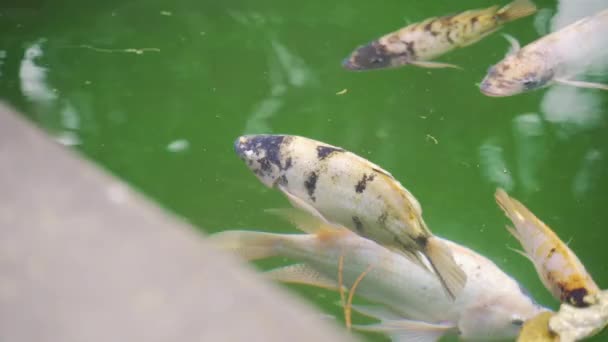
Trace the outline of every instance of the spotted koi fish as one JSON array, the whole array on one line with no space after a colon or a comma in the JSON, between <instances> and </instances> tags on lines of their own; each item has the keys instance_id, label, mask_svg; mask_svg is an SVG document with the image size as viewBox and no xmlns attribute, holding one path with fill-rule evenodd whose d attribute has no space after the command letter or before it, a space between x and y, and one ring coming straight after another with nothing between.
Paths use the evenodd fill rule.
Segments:
<instances>
[{"instance_id":1,"label":"spotted koi fish","mask_svg":"<svg viewBox=\"0 0 608 342\"><path fill-rule=\"evenodd\" d=\"M594 15L583 18L527 45L522 48L517 40L509 36L505 36L511 44L511 49L505 58L489 69L487 74L480 85L480 91L487 96L497 97L512 96L525 92L543 88L555 84L560 84L584 88L608 90L608 85L599 83L581 81L576 79L580 74L584 73L589 66L596 63L603 64L608 56L608 40L605 35L608 31L608 8Z\"/></svg>"},{"instance_id":2,"label":"spotted koi fish","mask_svg":"<svg viewBox=\"0 0 608 342\"><path fill-rule=\"evenodd\" d=\"M364 70L404 66L408 64L431 68L458 67L454 65L432 61L431 60L457 48L472 45L501 28L503 24L536 13L536 6L529 0L516 0L504 7L494 6L484 9L471 10L455 15L431 18L419 23L412 24L397 31L390 33L356 49L343 63L343 67L349 70Z\"/></svg>"},{"instance_id":3,"label":"spotted koi fish","mask_svg":"<svg viewBox=\"0 0 608 342\"><path fill-rule=\"evenodd\" d=\"M343 226L360 235L401 253L422 264L421 254L428 259L432 268L449 296L454 299L465 285L466 275L454 261L451 251L431 233L422 217L422 210L416 198L407 190L388 172L367 160L341 148L303 137L284 135L253 135L239 137L235 143L235 151L256 175L260 181L269 187L278 188L289 200L295 206L326 222Z\"/></svg>"},{"instance_id":4,"label":"spotted koi fish","mask_svg":"<svg viewBox=\"0 0 608 342\"><path fill-rule=\"evenodd\" d=\"M521 244L527 257L532 261L544 285L556 299L577 307L585 307L589 305L584 299L589 295L596 295L600 290L575 254L560 239L550 228L530 212L525 206L515 199L510 197L504 190L498 189L495 196L497 202L508 218L512 221L515 228L508 228L511 233Z\"/></svg>"}]
</instances>

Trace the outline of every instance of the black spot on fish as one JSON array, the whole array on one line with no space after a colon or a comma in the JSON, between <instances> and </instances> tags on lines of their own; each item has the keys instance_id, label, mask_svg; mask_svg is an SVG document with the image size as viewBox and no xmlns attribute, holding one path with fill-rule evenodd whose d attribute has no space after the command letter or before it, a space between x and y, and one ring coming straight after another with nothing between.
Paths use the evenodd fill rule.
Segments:
<instances>
[{"instance_id":1,"label":"black spot on fish","mask_svg":"<svg viewBox=\"0 0 608 342\"><path fill-rule=\"evenodd\" d=\"M548 258L552 257L552 255L556 252L556 248L552 248L549 252L548 254Z\"/></svg>"},{"instance_id":2,"label":"black spot on fish","mask_svg":"<svg viewBox=\"0 0 608 342\"><path fill-rule=\"evenodd\" d=\"M290 157L288 157L282 170L284 170L284 171L289 169L293 166L292 163L292 158Z\"/></svg>"},{"instance_id":3,"label":"black spot on fish","mask_svg":"<svg viewBox=\"0 0 608 342\"><path fill-rule=\"evenodd\" d=\"M388 217L388 213L387 211L383 211L381 215L377 218L379 219L377 220L380 225L385 226Z\"/></svg>"},{"instance_id":4,"label":"black spot on fish","mask_svg":"<svg viewBox=\"0 0 608 342\"><path fill-rule=\"evenodd\" d=\"M283 175L279 178L278 183L279 184L284 186L288 185L288 181L285 175Z\"/></svg>"},{"instance_id":5,"label":"black spot on fish","mask_svg":"<svg viewBox=\"0 0 608 342\"><path fill-rule=\"evenodd\" d=\"M471 18L470 21L471 25L473 25L478 22L479 18L476 16L475 16Z\"/></svg>"},{"instance_id":6,"label":"black spot on fish","mask_svg":"<svg viewBox=\"0 0 608 342\"><path fill-rule=\"evenodd\" d=\"M304 185L307 190L309 196L313 202L317 200L316 199L314 195L314 193L316 189L316 184L318 179L318 175L317 173L313 171L308 177L304 183Z\"/></svg>"},{"instance_id":7,"label":"black spot on fish","mask_svg":"<svg viewBox=\"0 0 608 342\"><path fill-rule=\"evenodd\" d=\"M584 298L588 295L587 289L583 288L578 288L570 291L565 291L562 296L562 302L567 302L574 306L579 307L586 307L590 305L589 303L585 302Z\"/></svg>"},{"instance_id":8,"label":"black spot on fish","mask_svg":"<svg viewBox=\"0 0 608 342\"><path fill-rule=\"evenodd\" d=\"M360 233L363 233L364 229L364 226L362 222L359 217L355 216L353 216L352 219L353 222L357 231Z\"/></svg>"},{"instance_id":9,"label":"black spot on fish","mask_svg":"<svg viewBox=\"0 0 608 342\"><path fill-rule=\"evenodd\" d=\"M416 52L414 46L414 41L410 41L412 42L404 42L406 46L407 51L409 55L409 56L414 57L416 56Z\"/></svg>"},{"instance_id":10,"label":"black spot on fish","mask_svg":"<svg viewBox=\"0 0 608 342\"><path fill-rule=\"evenodd\" d=\"M235 150L241 158L247 160L248 165L252 165L252 157L248 156L247 153L252 153L258 156L263 155L263 157L256 159L260 166L259 175L268 174L272 172L272 165L275 165L278 169L283 171L291 167L291 158L288 158L285 162L285 167L281 162L283 158L281 151L282 145L291 143L292 137L281 135L259 135L257 136L242 137L236 140L235 145Z\"/></svg>"},{"instance_id":11,"label":"black spot on fish","mask_svg":"<svg viewBox=\"0 0 608 342\"><path fill-rule=\"evenodd\" d=\"M317 149L317 156L319 160L323 160L335 153L344 152L344 150L343 149L329 146L324 146L320 145L322 146L317 146L316 151Z\"/></svg>"},{"instance_id":12,"label":"black spot on fish","mask_svg":"<svg viewBox=\"0 0 608 342\"><path fill-rule=\"evenodd\" d=\"M447 41L451 44L454 44L454 42L451 37L450 34L450 32L452 31L448 30L446 32L446 37Z\"/></svg>"},{"instance_id":13,"label":"black spot on fish","mask_svg":"<svg viewBox=\"0 0 608 342\"><path fill-rule=\"evenodd\" d=\"M391 57L386 47L377 41L373 41L373 42L358 48L349 59L348 59L343 63L343 67L350 70L361 70L382 68L391 66Z\"/></svg>"},{"instance_id":14,"label":"black spot on fish","mask_svg":"<svg viewBox=\"0 0 608 342\"><path fill-rule=\"evenodd\" d=\"M417 236L414 240L421 250L424 250L426 247L428 243L428 237L426 236Z\"/></svg>"},{"instance_id":15,"label":"black spot on fish","mask_svg":"<svg viewBox=\"0 0 608 342\"><path fill-rule=\"evenodd\" d=\"M373 174L368 175L364 174L362 178L355 186L355 190L357 193L361 193L366 189L367 183L368 182L372 182L375 177L375 175Z\"/></svg>"}]
</instances>

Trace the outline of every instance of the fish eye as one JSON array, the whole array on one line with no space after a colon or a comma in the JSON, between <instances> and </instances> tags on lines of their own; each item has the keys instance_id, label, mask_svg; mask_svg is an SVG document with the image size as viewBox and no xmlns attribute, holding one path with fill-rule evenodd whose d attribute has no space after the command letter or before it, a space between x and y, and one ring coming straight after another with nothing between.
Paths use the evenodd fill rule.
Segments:
<instances>
[{"instance_id":1,"label":"fish eye","mask_svg":"<svg viewBox=\"0 0 608 342\"><path fill-rule=\"evenodd\" d=\"M375 56L377 57L372 57L370 61L370 62L374 64L381 63L382 63L384 59L381 57Z\"/></svg>"},{"instance_id":2,"label":"fish eye","mask_svg":"<svg viewBox=\"0 0 608 342\"><path fill-rule=\"evenodd\" d=\"M524 320L520 318L515 318L511 320L511 324L517 326L523 326L524 322Z\"/></svg>"}]
</instances>

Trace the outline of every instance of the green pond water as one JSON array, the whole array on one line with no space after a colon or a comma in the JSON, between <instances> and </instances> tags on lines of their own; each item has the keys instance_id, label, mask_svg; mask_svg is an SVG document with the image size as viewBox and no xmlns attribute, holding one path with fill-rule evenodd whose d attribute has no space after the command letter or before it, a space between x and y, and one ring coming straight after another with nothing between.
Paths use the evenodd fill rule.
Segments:
<instances>
[{"instance_id":1,"label":"green pond water","mask_svg":"<svg viewBox=\"0 0 608 342\"><path fill-rule=\"evenodd\" d=\"M1 3L0 8L0 96L50 133L208 234L234 228L295 233L293 228L262 210L289 205L282 195L263 186L234 154L233 140L244 133L281 133L301 135L344 147L384 167L414 193L424 208L425 218L433 232L475 249L488 257L523 284L539 302L556 309L557 304L542 285L530 263L507 247L519 247L503 226L508 222L492 198L497 185L504 187L556 231L578 255L601 287L608 287L607 206L607 92L556 87L509 98L488 98L476 88L489 67L504 56L509 44L497 33L473 46L450 53L439 60L463 66L464 70L407 68L361 73L349 72L341 68L341 61L358 45L410 23L431 17L495 4L482 0L453 1L281 1L263 0L191 1L106 1L86 3L75 1ZM536 1L542 12L507 25L503 30L527 44L540 36L558 5L552 1ZM295 286L289 287L341 321L336 293ZM263 269L288 262L280 259L257 264Z\"/></svg>"}]
</instances>

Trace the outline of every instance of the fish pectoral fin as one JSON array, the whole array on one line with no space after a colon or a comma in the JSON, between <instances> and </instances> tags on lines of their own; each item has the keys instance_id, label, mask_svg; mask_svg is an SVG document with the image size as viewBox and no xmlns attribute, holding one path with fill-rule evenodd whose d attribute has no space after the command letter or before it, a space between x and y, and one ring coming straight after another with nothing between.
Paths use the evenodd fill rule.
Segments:
<instances>
[{"instance_id":1,"label":"fish pectoral fin","mask_svg":"<svg viewBox=\"0 0 608 342\"><path fill-rule=\"evenodd\" d=\"M433 69L442 68L453 68L462 70L463 68L457 65L447 63L432 61L420 61L415 60L413 61L408 61L408 64L411 64L419 67L428 68L435 68Z\"/></svg>"},{"instance_id":2,"label":"fish pectoral fin","mask_svg":"<svg viewBox=\"0 0 608 342\"><path fill-rule=\"evenodd\" d=\"M535 261L525 252L521 250L507 246L507 248L516 253L521 255L531 262L533 264L535 264Z\"/></svg>"},{"instance_id":3,"label":"fish pectoral fin","mask_svg":"<svg viewBox=\"0 0 608 342\"><path fill-rule=\"evenodd\" d=\"M391 320L383 321L377 324L363 325L354 325L353 328L358 331L383 333L391 336L393 341L424 342L433 342L437 341L444 335L457 329L455 325L451 323L429 323L421 321L416 321L410 320L401 319L397 320Z\"/></svg>"},{"instance_id":4,"label":"fish pectoral fin","mask_svg":"<svg viewBox=\"0 0 608 342\"><path fill-rule=\"evenodd\" d=\"M608 90L608 85L606 84L591 82L579 81L561 78L555 78L554 81L559 84L572 86L581 88L596 89L604 90Z\"/></svg>"},{"instance_id":5,"label":"fish pectoral fin","mask_svg":"<svg viewBox=\"0 0 608 342\"><path fill-rule=\"evenodd\" d=\"M379 320L397 320L402 319L402 316L386 307L377 305L373 305L353 304L352 309L357 312L368 317L375 318Z\"/></svg>"},{"instance_id":6,"label":"fish pectoral fin","mask_svg":"<svg viewBox=\"0 0 608 342\"><path fill-rule=\"evenodd\" d=\"M427 257L441 284L447 295L453 300L461 293L465 286L467 281L467 275L456 262L451 251L446 244L434 237L428 238L424 252Z\"/></svg>"},{"instance_id":7,"label":"fish pectoral fin","mask_svg":"<svg viewBox=\"0 0 608 342\"><path fill-rule=\"evenodd\" d=\"M521 48L521 46L519 42L516 38L511 35L504 33L501 35L509 42L510 46L510 48L506 55L508 56L509 55L517 53Z\"/></svg>"},{"instance_id":8,"label":"fish pectoral fin","mask_svg":"<svg viewBox=\"0 0 608 342\"><path fill-rule=\"evenodd\" d=\"M303 200L292 194L282 185L277 185L277 187L287 198L292 205L297 208L305 211L312 215L316 218L327 224L331 224L329 222L319 211Z\"/></svg>"},{"instance_id":9,"label":"fish pectoral fin","mask_svg":"<svg viewBox=\"0 0 608 342\"><path fill-rule=\"evenodd\" d=\"M306 264L294 264L292 265L277 268L264 272L264 275L269 279L284 283L299 284L317 287L335 291L338 290L338 285L336 281L321 274L310 266Z\"/></svg>"},{"instance_id":10,"label":"fish pectoral fin","mask_svg":"<svg viewBox=\"0 0 608 342\"><path fill-rule=\"evenodd\" d=\"M336 226L325 221L305 210L298 208L272 208L268 209L265 209L265 212L275 215L295 225L301 231L311 234L317 234L321 232L331 232L344 230L342 227Z\"/></svg>"}]
</instances>

